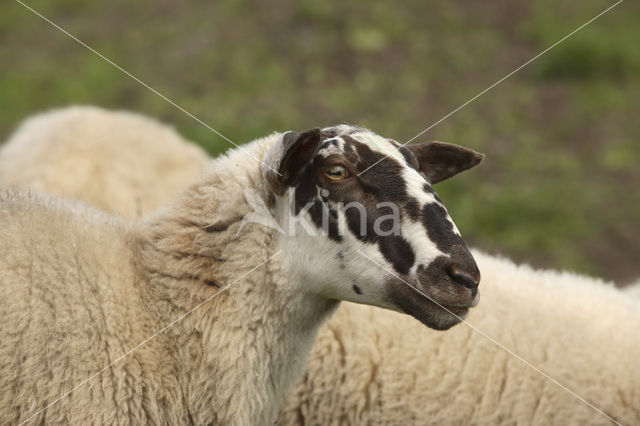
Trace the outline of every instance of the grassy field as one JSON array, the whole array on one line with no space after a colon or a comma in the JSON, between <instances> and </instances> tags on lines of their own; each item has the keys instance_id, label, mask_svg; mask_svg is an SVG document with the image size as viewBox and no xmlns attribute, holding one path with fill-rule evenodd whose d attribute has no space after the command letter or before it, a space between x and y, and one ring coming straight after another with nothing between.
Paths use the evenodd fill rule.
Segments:
<instances>
[{"instance_id":1,"label":"grassy field","mask_svg":"<svg viewBox=\"0 0 640 426\"><path fill-rule=\"evenodd\" d=\"M403 143L614 3L601 1L557 2L551 0L478 2L460 0L448 2L367 2L344 0L179 2L163 0L93 2L24 0L34 8L237 143L245 142L275 130L302 129L345 122L363 125ZM640 275L640 128L637 124L640 113L640 4L626 1L423 135L418 141L438 139L471 147L488 154L484 165L437 188L466 239L475 246L539 265L567 268L626 282ZM0 24L0 135L4 140L21 119L38 111L69 104L91 104L138 111L174 124L182 133L215 154L230 148L228 143L19 4L9 1L1 5Z\"/></svg>"}]
</instances>

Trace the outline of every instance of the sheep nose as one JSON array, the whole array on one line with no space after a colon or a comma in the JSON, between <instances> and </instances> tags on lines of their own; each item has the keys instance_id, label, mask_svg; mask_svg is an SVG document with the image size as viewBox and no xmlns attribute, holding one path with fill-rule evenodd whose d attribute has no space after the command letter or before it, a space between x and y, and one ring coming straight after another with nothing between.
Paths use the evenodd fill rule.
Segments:
<instances>
[{"instance_id":1,"label":"sheep nose","mask_svg":"<svg viewBox=\"0 0 640 426\"><path fill-rule=\"evenodd\" d=\"M480 279L479 275L476 271L470 272L465 271L457 266L451 266L446 269L446 273L452 281L465 287L471 291L472 299L476 296Z\"/></svg>"}]
</instances>

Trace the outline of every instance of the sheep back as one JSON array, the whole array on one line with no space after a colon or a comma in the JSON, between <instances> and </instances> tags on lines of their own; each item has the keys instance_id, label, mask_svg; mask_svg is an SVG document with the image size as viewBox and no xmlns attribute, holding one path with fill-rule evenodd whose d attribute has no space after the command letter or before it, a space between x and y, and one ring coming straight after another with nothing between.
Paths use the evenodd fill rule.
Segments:
<instances>
[{"instance_id":1,"label":"sheep back","mask_svg":"<svg viewBox=\"0 0 640 426\"><path fill-rule=\"evenodd\" d=\"M138 114L120 111L111 111L96 107L74 106L36 115L24 121L0 150L0 185L21 189L30 188L37 191L50 192L63 197L82 200L106 211L119 213L126 217L139 217L158 207L195 178L205 169L209 159L205 152L197 146L186 141L170 127Z\"/></svg>"}]
</instances>

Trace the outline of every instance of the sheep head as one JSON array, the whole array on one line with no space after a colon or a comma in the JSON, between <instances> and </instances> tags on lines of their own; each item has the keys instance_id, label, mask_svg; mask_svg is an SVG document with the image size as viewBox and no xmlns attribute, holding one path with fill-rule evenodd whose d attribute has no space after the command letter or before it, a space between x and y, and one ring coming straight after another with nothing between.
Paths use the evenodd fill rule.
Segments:
<instances>
[{"instance_id":1,"label":"sheep head","mask_svg":"<svg viewBox=\"0 0 640 426\"><path fill-rule=\"evenodd\" d=\"M431 186L481 162L483 155L469 149L441 142L430 142L405 146L361 128L342 125L328 128L285 133L266 155L263 176L276 198L274 214L284 233L281 244L295 282L303 290L323 297L375 305L408 313L432 328L446 329L458 323L479 300L478 288L480 273L474 260L446 209Z\"/></svg>"}]
</instances>

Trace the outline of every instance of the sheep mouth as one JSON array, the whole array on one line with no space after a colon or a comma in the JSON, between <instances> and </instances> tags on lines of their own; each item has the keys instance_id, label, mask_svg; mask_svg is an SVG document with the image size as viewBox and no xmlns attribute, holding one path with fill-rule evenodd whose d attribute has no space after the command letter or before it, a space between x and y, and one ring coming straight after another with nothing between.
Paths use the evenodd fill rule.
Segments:
<instances>
[{"instance_id":1,"label":"sheep mouth","mask_svg":"<svg viewBox=\"0 0 640 426\"><path fill-rule=\"evenodd\" d=\"M469 312L470 308L471 307L460 306L456 306L440 304L439 306L441 310L444 310L453 315L462 317L463 320L463 317Z\"/></svg>"},{"instance_id":2,"label":"sheep mouth","mask_svg":"<svg viewBox=\"0 0 640 426\"><path fill-rule=\"evenodd\" d=\"M472 307L477 305L478 301L476 297L471 303L459 304L441 303L437 299L422 293L411 287L403 283L398 283L392 286L388 294L391 299L400 310L412 316L430 328L437 330L446 330L462 322Z\"/></svg>"}]
</instances>

